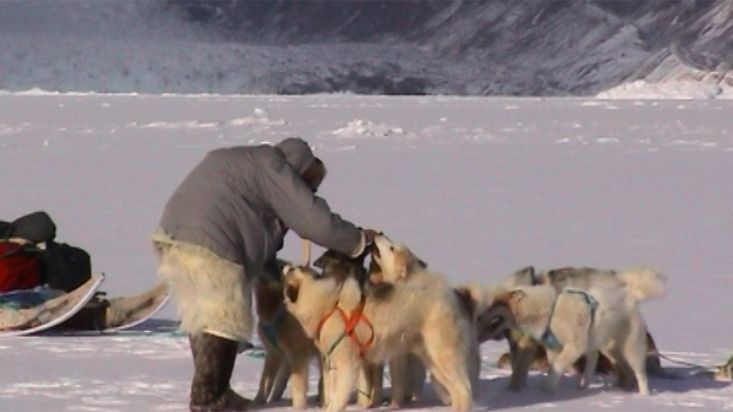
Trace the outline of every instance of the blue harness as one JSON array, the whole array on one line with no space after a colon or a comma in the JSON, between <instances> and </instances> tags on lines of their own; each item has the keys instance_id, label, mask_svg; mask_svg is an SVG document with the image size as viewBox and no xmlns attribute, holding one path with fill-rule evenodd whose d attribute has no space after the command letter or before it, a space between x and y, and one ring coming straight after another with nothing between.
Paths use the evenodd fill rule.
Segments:
<instances>
[{"instance_id":1,"label":"blue harness","mask_svg":"<svg viewBox=\"0 0 733 412\"><path fill-rule=\"evenodd\" d=\"M284 305L280 305L277 309L272 318L269 322L260 322L259 327L262 334L273 347L278 351L282 353L283 352L278 343L277 333L281 326L285 317L286 311Z\"/></svg>"},{"instance_id":2,"label":"blue harness","mask_svg":"<svg viewBox=\"0 0 733 412\"><path fill-rule=\"evenodd\" d=\"M552 306L549 317L547 328L541 337L541 341L544 346L550 350L559 351L562 349L563 345L551 330L550 325L555 309L557 298L556 298ZM591 325L593 322L598 305L598 301L591 295L585 291L577 289L573 289L569 288L560 293L574 293L582 295L590 309L591 319Z\"/></svg>"}]
</instances>

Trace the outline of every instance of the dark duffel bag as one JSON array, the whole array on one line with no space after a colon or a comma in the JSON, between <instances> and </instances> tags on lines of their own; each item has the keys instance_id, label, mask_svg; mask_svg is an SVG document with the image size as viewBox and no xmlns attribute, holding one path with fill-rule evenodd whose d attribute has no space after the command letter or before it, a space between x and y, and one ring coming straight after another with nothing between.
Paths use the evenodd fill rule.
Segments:
<instances>
[{"instance_id":1,"label":"dark duffel bag","mask_svg":"<svg viewBox=\"0 0 733 412\"><path fill-rule=\"evenodd\" d=\"M56 237L56 225L48 214L43 211L38 211L20 217L12 222L0 222L0 238L4 239L15 238L21 238L29 241L32 243L39 243L52 240Z\"/></svg>"},{"instance_id":2,"label":"dark duffel bag","mask_svg":"<svg viewBox=\"0 0 733 412\"><path fill-rule=\"evenodd\" d=\"M43 273L44 281L52 288L67 291L67 292L75 289L91 278L91 262L90 255L83 249L63 243L57 243L49 240L46 244L46 248L42 253L42 259L44 268Z\"/></svg>"}]
</instances>

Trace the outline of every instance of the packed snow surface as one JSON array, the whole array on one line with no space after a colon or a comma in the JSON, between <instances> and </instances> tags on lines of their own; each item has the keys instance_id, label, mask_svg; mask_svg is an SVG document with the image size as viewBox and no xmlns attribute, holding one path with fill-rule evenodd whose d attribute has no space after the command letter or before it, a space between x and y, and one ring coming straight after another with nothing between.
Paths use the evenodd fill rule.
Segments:
<instances>
[{"instance_id":1,"label":"packed snow surface","mask_svg":"<svg viewBox=\"0 0 733 412\"><path fill-rule=\"evenodd\" d=\"M88 249L95 270L108 274L103 288L111 296L136 293L154 284L155 262L149 239L167 199L186 173L211 149L224 146L273 142L292 135L305 137L330 170L321 192L335 211L363 226L375 227L407 245L454 284L475 283L490 285L517 269L533 263L538 269L575 265L622 269L642 263L657 268L668 276L668 293L663 299L643 303L642 310L662 352L674 359L710 367L726 360L733 349L730 296L732 286L733 177L733 103L725 100L658 101L646 100L453 98L439 97L359 97L348 95L320 95L307 97L249 96L51 95L40 93L0 95L0 186L3 192L0 218L8 219L43 208L57 221L59 239ZM186 338L169 330L175 327L175 313L170 306L143 330L106 336L39 336L0 340L0 411L185 411L192 366ZM495 368L498 354L507 348L503 341L483 344L482 381L477 406L491 410L536 409L564 411L733 410L733 388L728 384L691 376L695 369L663 361L685 379L651 379L651 397L621 391L600 377L586 391L577 390L568 379L557 396L548 397L539 390L541 375L532 375L528 390L517 395L504 390L509 372ZM254 397L263 360L254 353L244 353L238 359L232 383L236 390ZM298 259L299 241L291 235L281 257ZM429 398L416 406L418 410L448 410ZM289 410L285 401L274 410Z\"/></svg>"}]
</instances>

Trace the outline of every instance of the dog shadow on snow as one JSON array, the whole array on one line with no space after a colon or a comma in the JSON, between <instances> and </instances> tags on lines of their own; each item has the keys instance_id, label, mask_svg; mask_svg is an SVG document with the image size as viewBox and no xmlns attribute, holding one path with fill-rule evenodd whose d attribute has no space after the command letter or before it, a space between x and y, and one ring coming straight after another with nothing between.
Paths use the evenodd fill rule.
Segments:
<instances>
[{"instance_id":1,"label":"dog shadow on snow","mask_svg":"<svg viewBox=\"0 0 733 412\"><path fill-rule=\"evenodd\" d=\"M513 392L506 389L509 383L509 376L486 379L482 379L479 384L479 395L475 402L475 406L480 408L501 409L553 403L596 396L602 394L638 396L638 392L634 390L625 390L615 386L613 377L604 376L596 376L589 388L581 389L577 387L575 376L566 376L555 394L548 394L540 390L546 376L538 374L528 376L527 385L521 392ZM732 383L716 381L710 378L701 376L695 376L692 369L684 368L665 368L671 374L668 378L650 377L649 384L652 397L658 394L670 393L682 393L700 390L721 389L729 387Z\"/></svg>"},{"instance_id":2,"label":"dog shadow on snow","mask_svg":"<svg viewBox=\"0 0 733 412\"><path fill-rule=\"evenodd\" d=\"M635 396L637 391L626 391L615 386L611 377L597 376L590 388L580 389L575 385L576 381L574 376L565 377L562 382L556 394L550 395L539 390L545 377L536 373L528 377L527 387L520 392L513 392L506 390L509 382L509 377L499 377L487 379L481 379L479 383L479 395L475 402L474 409L486 409L495 410L553 403L596 396L602 394ZM694 370L683 368L667 368L674 377L668 378L650 378L651 397L666 392L681 393L705 389L722 389L730 386L731 382L720 382L707 378L693 375ZM423 410L427 408L444 407L426 383L421 400L401 406L399 410ZM258 406L258 409L282 408L290 406L290 400L287 395L283 400ZM369 409L376 411L391 411L396 409L386 404L380 407ZM308 396L309 406L317 406L317 396ZM385 386L385 396L389 396L391 388Z\"/></svg>"}]
</instances>

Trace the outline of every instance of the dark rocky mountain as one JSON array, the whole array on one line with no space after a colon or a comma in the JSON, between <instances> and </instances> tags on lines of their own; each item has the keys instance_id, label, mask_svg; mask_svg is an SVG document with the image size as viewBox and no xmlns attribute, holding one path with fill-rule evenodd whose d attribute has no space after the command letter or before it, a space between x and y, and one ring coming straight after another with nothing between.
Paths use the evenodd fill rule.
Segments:
<instances>
[{"instance_id":1,"label":"dark rocky mountain","mask_svg":"<svg viewBox=\"0 0 733 412\"><path fill-rule=\"evenodd\" d=\"M628 0L553 0L455 1L433 0L373 1L174 1L170 6L183 12L190 22L211 27L230 40L249 44L288 45L308 45L325 43L377 45L387 47L410 46L419 57L417 61L384 60L378 55L367 54L360 60L347 55L344 61L329 61L331 65L340 67L330 79L320 79L282 92L303 92L345 88L363 92L422 93L431 88L455 93L531 95L589 94L625 81L648 78L654 81L687 76L723 76L733 68L733 3L729 0L676 0L654 1Z\"/></svg>"},{"instance_id":2,"label":"dark rocky mountain","mask_svg":"<svg viewBox=\"0 0 733 412\"><path fill-rule=\"evenodd\" d=\"M733 89L733 0L319 0L96 1L0 0L0 89L156 93L270 93L291 94L335 92L390 94L524 95L537 96L595 95L600 91L640 79L654 83L683 81L702 82L714 91Z\"/></svg>"}]
</instances>

